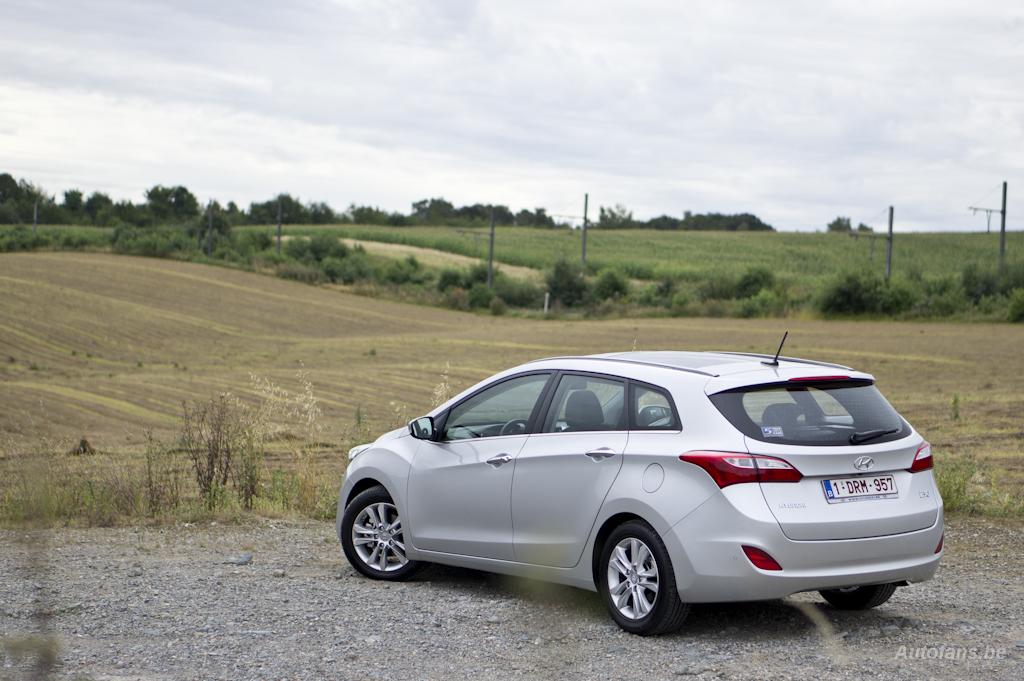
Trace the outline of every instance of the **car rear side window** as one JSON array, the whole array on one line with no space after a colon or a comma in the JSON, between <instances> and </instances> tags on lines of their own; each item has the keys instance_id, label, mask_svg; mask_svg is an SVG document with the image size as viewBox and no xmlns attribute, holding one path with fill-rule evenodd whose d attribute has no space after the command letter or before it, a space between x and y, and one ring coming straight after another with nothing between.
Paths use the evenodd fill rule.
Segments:
<instances>
[{"instance_id":1,"label":"car rear side window","mask_svg":"<svg viewBox=\"0 0 1024 681\"><path fill-rule=\"evenodd\" d=\"M909 434L910 428L871 382L845 380L761 385L721 392L710 396L711 401L736 428L752 439L782 444L829 446L882 443L902 438Z\"/></svg>"},{"instance_id":2,"label":"car rear side window","mask_svg":"<svg viewBox=\"0 0 1024 681\"><path fill-rule=\"evenodd\" d=\"M635 430L679 430L680 426L678 418L674 411L672 403L665 391L649 386L634 383L631 387L631 422L630 429Z\"/></svg>"},{"instance_id":3,"label":"car rear side window","mask_svg":"<svg viewBox=\"0 0 1024 681\"><path fill-rule=\"evenodd\" d=\"M582 375L564 374L561 378L545 420L543 432L572 432L614 430L625 429L625 383L621 381Z\"/></svg>"}]
</instances>

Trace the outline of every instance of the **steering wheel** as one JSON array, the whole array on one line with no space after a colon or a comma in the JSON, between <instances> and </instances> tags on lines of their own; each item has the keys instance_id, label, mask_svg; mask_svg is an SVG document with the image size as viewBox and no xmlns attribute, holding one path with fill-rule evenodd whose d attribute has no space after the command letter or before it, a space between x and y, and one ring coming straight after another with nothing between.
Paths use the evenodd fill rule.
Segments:
<instances>
[{"instance_id":1,"label":"steering wheel","mask_svg":"<svg viewBox=\"0 0 1024 681\"><path fill-rule=\"evenodd\" d=\"M527 422L525 419L514 419L505 423L500 430L500 435L516 435L525 433Z\"/></svg>"}]
</instances>

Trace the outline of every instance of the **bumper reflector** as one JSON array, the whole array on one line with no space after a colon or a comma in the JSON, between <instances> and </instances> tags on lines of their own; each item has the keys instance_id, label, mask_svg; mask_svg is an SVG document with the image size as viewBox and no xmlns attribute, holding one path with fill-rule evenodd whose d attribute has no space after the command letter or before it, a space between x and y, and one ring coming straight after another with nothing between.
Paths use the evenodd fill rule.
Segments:
<instances>
[{"instance_id":1,"label":"bumper reflector","mask_svg":"<svg viewBox=\"0 0 1024 681\"><path fill-rule=\"evenodd\" d=\"M742 547L743 552L753 565L759 569L770 571L781 571L782 569L778 562L762 549L744 545Z\"/></svg>"}]
</instances>

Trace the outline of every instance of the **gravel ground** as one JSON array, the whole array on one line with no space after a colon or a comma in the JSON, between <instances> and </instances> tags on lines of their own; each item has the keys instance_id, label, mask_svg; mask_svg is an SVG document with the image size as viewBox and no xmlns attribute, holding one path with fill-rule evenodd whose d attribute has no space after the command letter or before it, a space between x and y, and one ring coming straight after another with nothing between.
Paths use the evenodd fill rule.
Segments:
<instances>
[{"instance_id":1,"label":"gravel ground","mask_svg":"<svg viewBox=\"0 0 1024 681\"><path fill-rule=\"evenodd\" d=\"M107 679L285 679L304 678L375 679L630 679L693 678L762 679L843 678L1024 679L1024 571L1016 557L1024 534L1021 522L956 519L947 523L946 556L935 581L899 590L889 604L865 613L835 612L813 593L762 603L696 606L681 633L656 639L627 636L613 625L596 593L435 565L407 584L384 584L361 578L344 562L330 524L266 523L260 525L66 530L39 535L0 532L0 638L10 640L37 631L44 621L59 638L59 677ZM1 658L0 679L27 676L25 664L9 653ZM248 565L233 565L226 561L245 553L253 554ZM45 569L28 567L45 554Z\"/></svg>"}]
</instances>

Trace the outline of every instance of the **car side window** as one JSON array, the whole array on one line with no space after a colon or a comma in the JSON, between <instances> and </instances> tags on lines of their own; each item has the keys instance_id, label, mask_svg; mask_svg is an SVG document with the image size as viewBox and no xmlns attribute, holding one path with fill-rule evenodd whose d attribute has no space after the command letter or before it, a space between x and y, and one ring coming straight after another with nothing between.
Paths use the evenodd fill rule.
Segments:
<instances>
[{"instance_id":1,"label":"car side window","mask_svg":"<svg viewBox=\"0 0 1024 681\"><path fill-rule=\"evenodd\" d=\"M497 436L518 435L526 433L529 420L535 406L551 374L533 374L506 380L484 389L452 408L446 420L442 439L448 441Z\"/></svg>"},{"instance_id":2,"label":"car side window","mask_svg":"<svg viewBox=\"0 0 1024 681\"><path fill-rule=\"evenodd\" d=\"M612 379L567 374L562 376L545 419L543 433L615 430L625 429L625 383Z\"/></svg>"},{"instance_id":3,"label":"car side window","mask_svg":"<svg viewBox=\"0 0 1024 681\"><path fill-rule=\"evenodd\" d=\"M673 409L672 403L665 391L651 387L635 384L632 386L631 413L631 428L637 430L680 430L679 420Z\"/></svg>"}]
</instances>

